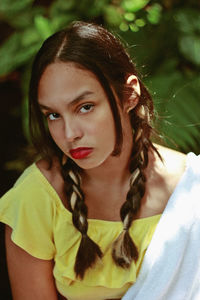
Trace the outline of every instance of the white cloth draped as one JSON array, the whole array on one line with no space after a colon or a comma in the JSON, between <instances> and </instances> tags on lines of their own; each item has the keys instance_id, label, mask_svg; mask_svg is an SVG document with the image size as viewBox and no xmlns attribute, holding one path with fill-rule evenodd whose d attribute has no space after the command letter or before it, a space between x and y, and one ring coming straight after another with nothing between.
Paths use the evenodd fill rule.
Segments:
<instances>
[{"instance_id":1,"label":"white cloth draped","mask_svg":"<svg viewBox=\"0 0 200 300\"><path fill-rule=\"evenodd\" d=\"M122 299L127 300L200 300L200 157L190 152L187 156L187 162L186 169L174 192L170 198L157 227L151 242L147 250L137 279L127 292Z\"/></svg>"}]
</instances>

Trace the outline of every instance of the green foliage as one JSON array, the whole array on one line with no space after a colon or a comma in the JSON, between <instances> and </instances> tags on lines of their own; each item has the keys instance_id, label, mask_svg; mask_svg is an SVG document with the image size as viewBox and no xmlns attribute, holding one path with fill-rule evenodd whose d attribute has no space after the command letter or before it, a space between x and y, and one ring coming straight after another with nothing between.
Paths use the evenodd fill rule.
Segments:
<instances>
[{"instance_id":1,"label":"green foliage","mask_svg":"<svg viewBox=\"0 0 200 300\"><path fill-rule=\"evenodd\" d=\"M123 0L121 4L125 11L130 12L136 12L144 8L150 1L150 0Z\"/></svg>"},{"instance_id":2,"label":"green foliage","mask_svg":"<svg viewBox=\"0 0 200 300\"><path fill-rule=\"evenodd\" d=\"M140 28L145 26L148 21L154 24L159 21L161 10L159 4L155 4L149 5L150 0L124 0L120 1L102 0L81 0L77 6L77 1L73 0L61 0L53 1L47 8L37 5L34 6L34 0L28 0L19 1L11 0L3 0L0 4L0 15L1 19L9 24L14 30L14 32L3 45L0 49L0 65L2 62L2 67L0 71L0 76L5 76L20 66L22 66L29 62L34 55L44 39L56 31L68 25L71 21L83 19L90 20L97 18L102 18L106 26L118 29L124 31L138 32Z\"/></svg>"},{"instance_id":3,"label":"green foliage","mask_svg":"<svg viewBox=\"0 0 200 300\"><path fill-rule=\"evenodd\" d=\"M184 36L179 39L179 47L181 52L185 57L187 59L193 63L200 66L200 36L198 37L194 35L187 35L189 36Z\"/></svg>"},{"instance_id":4,"label":"green foliage","mask_svg":"<svg viewBox=\"0 0 200 300\"><path fill-rule=\"evenodd\" d=\"M192 151L199 152L200 145L198 140L200 127L200 111L199 107L200 99L198 92L200 88L200 78L185 78L180 72L176 71L169 74L158 75L153 76L148 84L154 92L154 100L156 109L159 116L159 122L157 125L165 140L172 148L176 148L184 152Z\"/></svg>"},{"instance_id":5,"label":"green foliage","mask_svg":"<svg viewBox=\"0 0 200 300\"><path fill-rule=\"evenodd\" d=\"M112 5L109 5L104 8L104 17L106 21L106 22L112 26L116 27L120 26L121 23L123 19L120 11L116 6Z\"/></svg>"},{"instance_id":6,"label":"green foliage","mask_svg":"<svg viewBox=\"0 0 200 300\"><path fill-rule=\"evenodd\" d=\"M8 17L16 15L16 14L21 12L23 10L28 9L30 8L32 3L33 3L33 0L22 0L18 1L8 0L2 0L0 3L0 13L3 14Z\"/></svg>"},{"instance_id":7,"label":"green foliage","mask_svg":"<svg viewBox=\"0 0 200 300\"><path fill-rule=\"evenodd\" d=\"M192 151L200 153L200 103L199 88L200 79L199 66L200 52L198 49L198 44L194 42L199 39L199 24L196 11L191 9L188 17L188 9L181 8L180 10L176 9L165 12L158 25L154 26L147 25L134 34L127 31L123 34L123 39L127 41L130 46L129 52L136 62L140 71L141 75L145 76L144 80L152 93L158 115L158 119L156 125L160 133L163 134L165 142L171 147L185 152ZM181 26L179 17L180 13L184 24L184 28ZM187 38L190 38L190 44L186 43ZM184 21L189 18L188 22ZM195 36L195 40L191 39Z\"/></svg>"},{"instance_id":8,"label":"green foliage","mask_svg":"<svg viewBox=\"0 0 200 300\"><path fill-rule=\"evenodd\" d=\"M198 11L190 9L191 10L182 10L177 13L175 17L180 33L179 39L178 39L180 51L186 59L199 66L200 66L200 15Z\"/></svg>"},{"instance_id":9,"label":"green foliage","mask_svg":"<svg viewBox=\"0 0 200 300\"><path fill-rule=\"evenodd\" d=\"M33 30L29 29L27 29L21 35L19 32L15 32L12 36L10 36L0 49L0 64L1 66L0 71L0 75L4 75L9 73L13 71L25 63L32 58L32 57L36 52L38 48L38 44L34 41L38 41L39 35L38 33ZM20 50L23 48L23 51Z\"/></svg>"},{"instance_id":10,"label":"green foliage","mask_svg":"<svg viewBox=\"0 0 200 300\"><path fill-rule=\"evenodd\" d=\"M147 9L147 18L151 24L158 24L161 18L162 6L160 4L156 3L154 4Z\"/></svg>"},{"instance_id":11,"label":"green foliage","mask_svg":"<svg viewBox=\"0 0 200 300\"><path fill-rule=\"evenodd\" d=\"M48 19L40 15L36 15L34 19L35 27L38 32L43 40L44 40L50 36L54 31L53 32L53 27Z\"/></svg>"}]
</instances>

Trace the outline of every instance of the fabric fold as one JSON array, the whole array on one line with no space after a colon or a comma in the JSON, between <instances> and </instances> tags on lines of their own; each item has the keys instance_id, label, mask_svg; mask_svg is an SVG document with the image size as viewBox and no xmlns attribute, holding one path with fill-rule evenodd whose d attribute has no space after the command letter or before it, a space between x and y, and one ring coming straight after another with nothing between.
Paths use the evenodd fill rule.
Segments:
<instances>
[{"instance_id":1,"label":"fabric fold","mask_svg":"<svg viewBox=\"0 0 200 300\"><path fill-rule=\"evenodd\" d=\"M200 156L196 156L191 152L187 157L187 165L186 170L170 199L162 215L146 253L137 279L122 299L125 300L141 300L145 299L152 300L196 300L200 299Z\"/></svg>"}]
</instances>

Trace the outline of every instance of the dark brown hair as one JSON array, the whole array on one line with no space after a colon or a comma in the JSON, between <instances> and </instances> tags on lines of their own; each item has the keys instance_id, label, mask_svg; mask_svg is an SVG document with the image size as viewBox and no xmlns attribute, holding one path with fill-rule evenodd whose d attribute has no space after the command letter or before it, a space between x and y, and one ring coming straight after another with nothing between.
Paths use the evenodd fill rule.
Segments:
<instances>
[{"instance_id":1,"label":"dark brown hair","mask_svg":"<svg viewBox=\"0 0 200 300\"><path fill-rule=\"evenodd\" d=\"M29 93L30 134L31 133L33 144L40 154L51 162L52 155L56 155L61 159L62 155L61 151L53 141L44 123L43 117L38 104L38 87L39 81L44 71L49 64L56 62L72 62L77 66L91 71L97 78L105 92L114 118L116 133L116 141L114 150L112 155L120 155L123 140L122 127L116 99L112 89L114 89L122 108L125 99L126 100L130 97L137 97L130 88L127 88L126 81L128 76L132 74L137 75L134 65L119 39L102 27L94 24L82 22L73 22L69 27L54 34L45 41L35 58L33 65ZM152 128L150 124L153 117L153 103L149 93L140 80L141 95L137 105L130 113L130 120L133 130L133 146L132 155L130 159L130 171L131 175L130 186L125 203L121 207L120 214L124 227L123 231L113 245L112 256L116 264L124 268L128 268L133 260L137 260L138 256L137 248L129 234L129 228L140 207L140 203L145 191L145 176L144 171L148 163L148 155L149 147L156 151L150 139ZM79 168L69 157L66 162L62 167L62 174L65 182L65 186L68 202L68 206L71 210L73 223L82 236L81 242L77 255L74 269L77 276L83 278L86 270L93 265L98 257L101 258L102 253L98 245L88 237L87 232L88 227L87 216L87 208L84 202L84 195L81 189L81 177Z\"/></svg>"}]
</instances>

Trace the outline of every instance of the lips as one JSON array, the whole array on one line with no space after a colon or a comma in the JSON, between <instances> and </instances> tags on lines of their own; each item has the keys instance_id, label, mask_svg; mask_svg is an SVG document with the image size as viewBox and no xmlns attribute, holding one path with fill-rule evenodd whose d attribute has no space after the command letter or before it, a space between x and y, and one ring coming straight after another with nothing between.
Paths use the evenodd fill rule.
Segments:
<instances>
[{"instance_id":1,"label":"lips","mask_svg":"<svg viewBox=\"0 0 200 300\"><path fill-rule=\"evenodd\" d=\"M70 152L71 156L75 159L81 159L86 157L93 151L92 148L91 148L79 147L81 148L71 149Z\"/></svg>"}]
</instances>

